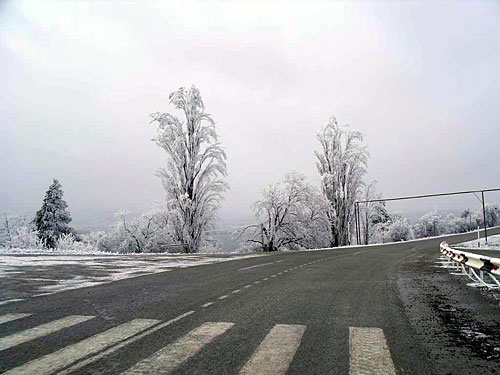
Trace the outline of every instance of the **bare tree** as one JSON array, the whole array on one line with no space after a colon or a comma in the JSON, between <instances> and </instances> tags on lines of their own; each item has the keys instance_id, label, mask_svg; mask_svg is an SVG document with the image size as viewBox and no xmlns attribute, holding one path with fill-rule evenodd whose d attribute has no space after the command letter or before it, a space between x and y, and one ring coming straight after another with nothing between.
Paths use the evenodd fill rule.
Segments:
<instances>
[{"instance_id":1,"label":"bare tree","mask_svg":"<svg viewBox=\"0 0 500 375\"><path fill-rule=\"evenodd\" d=\"M321 177L322 191L329 203L329 207L327 213L330 224L330 240L332 247L347 245L349 241L349 227L353 213L353 205L363 186L363 178L366 172L368 154L366 147L362 145L362 136L360 132L350 130L348 126L338 126L336 119L332 116L327 124L317 136L322 150L314 152L318 160L317 167Z\"/></svg>"},{"instance_id":2,"label":"bare tree","mask_svg":"<svg viewBox=\"0 0 500 375\"><path fill-rule=\"evenodd\" d=\"M158 124L157 135L154 140L158 146L165 150L168 156L167 166L158 171L167 193L167 205L173 232L176 240L188 244L188 252L197 252L204 237L205 231L215 225L216 213L223 198L223 194L229 187L223 179L226 175L226 155L221 145L217 140L214 122L210 115L206 113L200 93L196 87L187 88L182 88L170 94L169 98L174 107L182 112L184 121L168 113L162 113L158 112L151 115L152 121Z\"/></svg>"}]
</instances>

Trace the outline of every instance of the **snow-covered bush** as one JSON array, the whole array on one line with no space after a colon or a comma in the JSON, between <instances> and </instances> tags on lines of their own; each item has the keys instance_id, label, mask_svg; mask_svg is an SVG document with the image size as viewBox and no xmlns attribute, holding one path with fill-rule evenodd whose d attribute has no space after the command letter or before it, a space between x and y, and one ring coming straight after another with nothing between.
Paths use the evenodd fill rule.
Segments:
<instances>
[{"instance_id":1,"label":"snow-covered bush","mask_svg":"<svg viewBox=\"0 0 500 375\"><path fill-rule=\"evenodd\" d=\"M392 222L388 228L387 233L388 238L392 242L405 241L413 239L414 235L411 227L408 222L406 218L398 218Z\"/></svg>"},{"instance_id":2,"label":"snow-covered bush","mask_svg":"<svg viewBox=\"0 0 500 375\"><path fill-rule=\"evenodd\" d=\"M485 208L485 213L487 226L490 227L496 226L500 224L500 208L498 204L494 203L495 204L487 204Z\"/></svg>"},{"instance_id":3,"label":"snow-covered bush","mask_svg":"<svg viewBox=\"0 0 500 375\"><path fill-rule=\"evenodd\" d=\"M38 237L38 234L33 225L26 216L10 215L4 212L0 226L0 247L7 248L15 248L38 249L44 248Z\"/></svg>"},{"instance_id":4,"label":"snow-covered bush","mask_svg":"<svg viewBox=\"0 0 500 375\"><path fill-rule=\"evenodd\" d=\"M93 244L86 242L82 241L78 241L74 235L70 233L71 234L63 234L59 236L56 242L55 250L60 251L68 252L85 253L94 252L98 250Z\"/></svg>"},{"instance_id":5,"label":"snow-covered bush","mask_svg":"<svg viewBox=\"0 0 500 375\"><path fill-rule=\"evenodd\" d=\"M117 223L112 226L110 231L98 242L101 250L106 251L125 253L130 253L159 252L162 244L170 244L174 242L169 226L168 215L164 209L157 207L129 220L127 218L127 212L121 211L116 214L118 219Z\"/></svg>"}]
</instances>

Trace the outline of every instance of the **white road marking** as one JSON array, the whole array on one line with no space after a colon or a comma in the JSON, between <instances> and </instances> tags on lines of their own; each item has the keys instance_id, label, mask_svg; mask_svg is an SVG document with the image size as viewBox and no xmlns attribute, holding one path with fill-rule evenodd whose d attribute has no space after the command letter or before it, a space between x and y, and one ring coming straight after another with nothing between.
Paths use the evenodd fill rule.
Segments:
<instances>
[{"instance_id":1,"label":"white road marking","mask_svg":"<svg viewBox=\"0 0 500 375\"><path fill-rule=\"evenodd\" d=\"M209 302L204 304L201 306L205 308L208 307L213 304L215 303L213 302Z\"/></svg>"},{"instance_id":2,"label":"white road marking","mask_svg":"<svg viewBox=\"0 0 500 375\"><path fill-rule=\"evenodd\" d=\"M247 285L243 288L248 288L252 287L252 285Z\"/></svg>"},{"instance_id":3,"label":"white road marking","mask_svg":"<svg viewBox=\"0 0 500 375\"><path fill-rule=\"evenodd\" d=\"M231 293L234 294L238 293L242 290L239 289L235 290Z\"/></svg>"},{"instance_id":4,"label":"white road marking","mask_svg":"<svg viewBox=\"0 0 500 375\"><path fill-rule=\"evenodd\" d=\"M217 323L207 322L191 331L186 335L171 344L164 347L149 357L133 366L123 373L128 375L133 374L168 374L174 370L185 361L197 353L207 344L211 342L219 336L223 334L235 324L233 323Z\"/></svg>"},{"instance_id":5,"label":"white road marking","mask_svg":"<svg viewBox=\"0 0 500 375\"><path fill-rule=\"evenodd\" d=\"M262 281L265 281L269 279L270 278L266 278L262 279Z\"/></svg>"},{"instance_id":6,"label":"white road marking","mask_svg":"<svg viewBox=\"0 0 500 375\"><path fill-rule=\"evenodd\" d=\"M138 335L132 337L108 349L103 351L96 355L87 359L76 363L76 364L57 373L57 375L64 375L69 374L85 366L90 363L98 360L104 357L109 355L114 352L154 332L164 328L172 324L181 319L194 313L196 311L190 311L179 316L161 324L155 326Z\"/></svg>"},{"instance_id":7,"label":"white road marking","mask_svg":"<svg viewBox=\"0 0 500 375\"><path fill-rule=\"evenodd\" d=\"M228 297L228 295L224 295L220 297L217 299L222 300Z\"/></svg>"},{"instance_id":8,"label":"white road marking","mask_svg":"<svg viewBox=\"0 0 500 375\"><path fill-rule=\"evenodd\" d=\"M299 346L306 327L302 325L275 325L259 346L256 351L242 369L239 374L248 375L273 374L271 375L285 374Z\"/></svg>"},{"instance_id":9,"label":"white road marking","mask_svg":"<svg viewBox=\"0 0 500 375\"><path fill-rule=\"evenodd\" d=\"M255 268L264 266L273 264L273 262L269 263L260 264L252 266L239 269L238 270L238 271L247 270Z\"/></svg>"},{"instance_id":10,"label":"white road marking","mask_svg":"<svg viewBox=\"0 0 500 375\"><path fill-rule=\"evenodd\" d=\"M25 313L21 313L17 314L7 314L0 316L0 324L19 319L29 316L33 314Z\"/></svg>"},{"instance_id":11,"label":"white road marking","mask_svg":"<svg viewBox=\"0 0 500 375\"><path fill-rule=\"evenodd\" d=\"M380 374L387 375L396 375L396 373L389 349L382 328L349 327L349 334L350 360L350 375Z\"/></svg>"},{"instance_id":12,"label":"white road marking","mask_svg":"<svg viewBox=\"0 0 500 375\"><path fill-rule=\"evenodd\" d=\"M258 284L262 281L255 281L254 284Z\"/></svg>"},{"instance_id":13,"label":"white road marking","mask_svg":"<svg viewBox=\"0 0 500 375\"><path fill-rule=\"evenodd\" d=\"M24 301L24 299L11 299L13 300L0 301L0 305L3 305L8 304L14 302Z\"/></svg>"},{"instance_id":14,"label":"white road marking","mask_svg":"<svg viewBox=\"0 0 500 375\"><path fill-rule=\"evenodd\" d=\"M273 278L277 276L276 274L272 275L269 277Z\"/></svg>"},{"instance_id":15,"label":"white road marking","mask_svg":"<svg viewBox=\"0 0 500 375\"><path fill-rule=\"evenodd\" d=\"M277 260L279 261L275 261L275 263L280 263L284 261L282 260Z\"/></svg>"},{"instance_id":16,"label":"white road marking","mask_svg":"<svg viewBox=\"0 0 500 375\"><path fill-rule=\"evenodd\" d=\"M44 324L4 337L0 339L0 351L41 337L86 321L95 317L93 316L69 316L64 318Z\"/></svg>"},{"instance_id":17,"label":"white road marking","mask_svg":"<svg viewBox=\"0 0 500 375\"><path fill-rule=\"evenodd\" d=\"M57 351L26 363L5 373L9 375L16 374L28 374L39 375L52 374L63 368L68 366L81 359L99 352L132 336L150 327L159 323L161 321L149 319L136 319L118 326L74 344L61 349Z\"/></svg>"}]
</instances>

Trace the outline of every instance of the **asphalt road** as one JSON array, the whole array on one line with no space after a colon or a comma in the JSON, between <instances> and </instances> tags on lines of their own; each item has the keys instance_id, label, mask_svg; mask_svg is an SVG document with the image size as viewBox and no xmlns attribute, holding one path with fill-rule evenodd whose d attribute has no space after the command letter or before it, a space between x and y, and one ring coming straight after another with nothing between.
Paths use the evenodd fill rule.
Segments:
<instances>
[{"instance_id":1,"label":"asphalt road","mask_svg":"<svg viewBox=\"0 0 500 375\"><path fill-rule=\"evenodd\" d=\"M436 266L440 239L388 245L286 253L201 266L123 280L99 286L74 290L0 306L0 372L37 375L57 373L94 374L142 373L203 374L469 374L489 374L500 371L500 342L497 337L500 326L500 308L494 296L466 286L465 282ZM474 238L473 234L450 238L451 243Z\"/></svg>"}]
</instances>

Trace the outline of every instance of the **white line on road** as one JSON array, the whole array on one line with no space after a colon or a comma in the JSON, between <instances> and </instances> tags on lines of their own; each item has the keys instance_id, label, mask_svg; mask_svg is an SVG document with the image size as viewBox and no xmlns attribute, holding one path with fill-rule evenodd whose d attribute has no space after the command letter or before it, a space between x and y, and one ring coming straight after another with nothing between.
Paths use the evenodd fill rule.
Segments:
<instances>
[{"instance_id":1,"label":"white line on road","mask_svg":"<svg viewBox=\"0 0 500 375\"><path fill-rule=\"evenodd\" d=\"M273 262L268 263L260 264L252 266L239 269L238 270L238 271L247 270L259 267L273 264Z\"/></svg>"},{"instance_id":2,"label":"white line on road","mask_svg":"<svg viewBox=\"0 0 500 375\"><path fill-rule=\"evenodd\" d=\"M217 299L222 300L228 297L228 295L224 295L220 297Z\"/></svg>"},{"instance_id":3,"label":"white line on road","mask_svg":"<svg viewBox=\"0 0 500 375\"><path fill-rule=\"evenodd\" d=\"M168 374L174 370L185 361L197 353L207 344L213 341L214 339L223 334L235 324L222 322L218 323L207 322L191 331L186 335L173 343L164 347L149 357L133 366L122 374L143 374L147 373L154 374Z\"/></svg>"},{"instance_id":4,"label":"white line on road","mask_svg":"<svg viewBox=\"0 0 500 375\"><path fill-rule=\"evenodd\" d=\"M213 302L209 302L202 305L203 309L204 308L208 307L213 304L215 303Z\"/></svg>"},{"instance_id":5,"label":"white line on road","mask_svg":"<svg viewBox=\"0 0 500 375\"><path fill-rule=\"evenodd\" d=\"M9 375L16 374L31 374L35 375L54 374L58 370L70 365L90 355L97 353L134 335L160 322L159 320L145 319L136 319L118 326L74 344L61 349L57 351L26 363L5 373Z\"/></svg>"},{"instance_id":6,"label":"white line on road","mask_svg":"<svg viewBox=\"0 0 500 375\"><path fill-rule=\"evenodd\" d=\"M7 314L0 316L0 324L19 319L29 316L33 314L25 313L21 313L17 314Z\"/></svg>"},{"instance_id":7,"label":"white line on road","mask_svg":"<svg viewBox=\"0 0 500 375\"><path fill-rule=\"evenodd\" d=\"M231 293L234 294L238 293L242 290L239 289L235 290Z\"/></svg>"},{"instance_id":8,"label":"white line on road","mask_svg":"<svg viewBox=\"0 0 500 375\"><path fill-rule=\"evenodd\" d=\"M265 281L269 279L270 278L266 278L262 279L262 281Z\"/></svg>"},{"instance_id":9,"label":"white line on road","mask_svg":"<svg viewBox=\"0 0 500 375\"><path fill-rule=\"evenodd\" d=\"M301 325L275 325L259 346L257 350L239 373L245 375L251 375L270 374L272 375L285 374L299 346L306 327Z\"/></svg>"},{"instance_id":10,"label":"white line on road","mask_svg":"<svg viewBox=\"0 0 500 375\"><path fill-rule=\"evenodd\" d=\"M95 317L93 316L69 316L64 318L51 322L7 336L0 339L0 351L41 337L86 321Z\"/></svg>"},{"instance_id":11,"label":"white line on road","mask_svg":"<svg viewBox=\"0 0 500 375\"><path fill-rule=\"evenodd\" d=\"M395 375L396 373L389 349L382 328L349 327L349 334L350 360L350 375L378 374L391 375Z\"/></svg>"},{"instance_id":12,"label":"white line on road","mask_svg":"<svg viewBox=\"0 0 500 375\"><path fill-rule=\"evenodd\" d=\"M3 305L8 304L13 302L17 302L24 301L24 299L11 299L13 300L0 301L0 305Z\"/></svg>"},{"instance_id":13,"label":"white line on road","mask_svg":"<svg viewBox=\"0 0 500 375\"><path fill-rule=\"evenodd\" d=\"M262 281L255 281L254 284L258 284Z\"/></svg>"},{"instance_id":14,"label":"white line on road","mask_svg":"<svg viewBox=\"0 0 500 375\"><path fill-rule=\"evenodd\" d=\"M190 311L168 321L153 327L140 334L123 341L121 343L101 352L98 354L85 360L81 361L70 367L65 369L62 371L57 373L57 375L64 375L69 374L91 363L111 354L112 353L156 331L166 327L185 317L191 315L196 311Z\"/></svg>"},{"instance_id":15,"label":"white line on road","mask_svg":"<svg viewBox=\"0 0 500 375\"><path fill-rule=\"evenodd\" d=\"M243 288L248 288L252 287L252 285L247 285Z\"/></svg>"}]
</instances>

